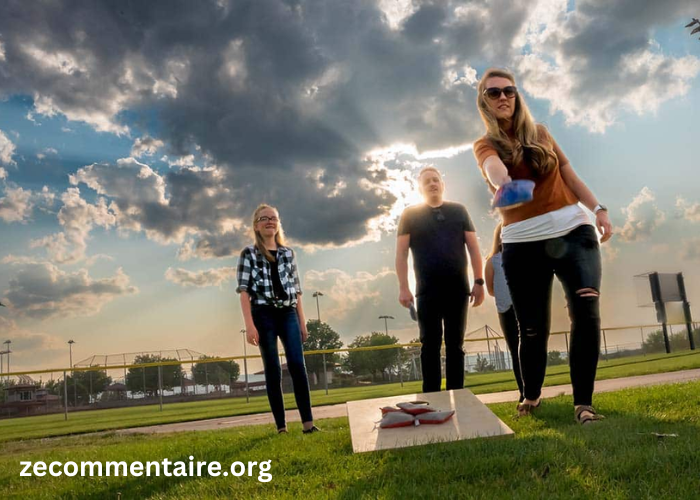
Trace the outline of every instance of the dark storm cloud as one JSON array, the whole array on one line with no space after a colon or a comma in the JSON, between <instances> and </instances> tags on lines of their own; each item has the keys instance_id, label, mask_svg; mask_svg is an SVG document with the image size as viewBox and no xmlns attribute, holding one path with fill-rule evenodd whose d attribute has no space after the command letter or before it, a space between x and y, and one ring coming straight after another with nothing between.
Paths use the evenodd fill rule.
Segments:
<instances>
[{"instance_id":1,"label":"dark storm cloud","mask_svg":"<svg viewBox=\"0 0 700 500\"><path fill-rule=\"evenodd\" d=\"M245 228L230 221L248 221L253 208L262 200L279 206L289 235L301 244L340 245L366 237L369 221L388 214L395 199L381 179L382 171L368 168L366 152L398 142L415 144L419 151L441 149L474 141L483 131L474 104L475 66L512 64L523 49L517 45L531 20L533 6L520 1L415 2L411 13L393 24L374 0L280 0L103 2L74 0L61 2L5 1L0 8L0 29L3 59L0 63L0 95L31 94L38 114L64 113L70 120L82 120L105 132L156 135L154 130L135 130L157 111L157 137L135 144L134 154L155 150L159 140L168 156L185 156L197 150L219 176L189 169L139 179L139 169L94 168L77 181L110 187L122 229L140 229L163 241L183 241L189 233L193 238L180 255L225 256L240 241ZM611 57L640 46L654 19L634 2L624 9L601 2L583 2L580 15L557 21L545 40L538 41L537 63L520 67L534 93L547 98L548 83L534 82L548 51L571 55L568 69L581 80L566 94L552 92L563 112L568 101L574 111L591 100L584 97L601 82L598 70L586 79L586 70L605 68ZM678 79L678 70L658 62L653 76L648 64L634 74L639 79L672 86ZM663 22L684 11L684 4L678 1L663 11L652 7ZM630 15L642 26L638 33L622 15ZM123 110L136 119L124 123ZM117 189L131 183L133 191Z\"/></svg>"},{"instance_id":2,"label":"dark storm cloud","mask_svg":"<svg viewBox=\"0 0 700 500\"><path fill-rule=\"evenodd\" d=\"M45 319L59 317L86 316L96 314L104 305L121 296L137 293L138 289L130 284L130 279L120 267L112 277L100 279L92 279L85 269L71 273L65 272L46 262L36 262L22 265L16 274L9 282L9 287L5 294L3 301L22 316L38 319Z\"/></svg>"},{"instance_id":3,"label":"dark storm cloud","mask_svg":"<svg viewBox=\"0 0 700 500\"><path fill-rule=\"evenodd\" d=\"M152 199L165 191L146 184L160 180L149 174L144 178L125 179L123 169L85 167L78 182L111 185L110 195L120 212L122 229L141 229L165 241L181 240L187 231L200 233L191 247L202 257L228 254L239 238L219 225L223 217L247 220L256 203L266 201L278 205L284 213L289 235L303 244L341 244L365 237L369 220L386 214L395 200L375 173L370 173L363 157L368 150L398 141L415 143L420 150L442 148L476 138L472 87L444 85L443 46L431 40L447 28L450 5L423 5L396 30L392 30L375 2L314 1L292 2L260 0L227 2L142 2L114 4L106 2L5 3L0 21L6 63L0 70L0 91L4 94L31 93L38 113L63 113L70 119L86 121L99 130L128 134L127 124L120 121L119 111L158 110L160 137L170 155L187 155L196 147L223 172L218 185L212 187L204 174L185 170L162 176L168 193L168 203ZM146 144L136 142L134 154L141 154ZM132 186L125 191L115 191L117 185ZM212 198L211 189L219 190L221 196Z\"/></svg>"}]
</instances>

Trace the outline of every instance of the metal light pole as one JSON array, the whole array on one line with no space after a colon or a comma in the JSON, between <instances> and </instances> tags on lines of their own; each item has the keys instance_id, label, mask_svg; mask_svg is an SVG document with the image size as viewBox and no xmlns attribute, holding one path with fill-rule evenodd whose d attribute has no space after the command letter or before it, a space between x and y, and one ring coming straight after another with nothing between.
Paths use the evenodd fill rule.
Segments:
<instances>
[{"instance_id":1,"label":"metal light pole","mask_svg":"<svg viewBox=\"0 0 700 500\"><path fill-rule=\"evenodd\" d=\"M3 344L7 345L5 352L7 355L7 371L8 375L11 371L10 366L10 354L11 352L10 348L11 340L6 340ZM7 378L9 384L9 374Z\"/></svg>"},{"instance_id":2,"label":"metal light pole","mask_svg":"<svg viewBox=\"0 0 700 500\"><path fill-rule=\"evenodd\" d=\"M3 366L4 359L3 356L5 353L4 351L0 351L0 380L2 377L2 373L4 373ZM8 354L8 373L9 371L9 352ZM0 307L6 307L4 304L0 303Z\"/></svg>"},{"instance_id":3,"label":"metal light pole","mask_svg":"<svg viewBox=\"0 0 700 500\"><path fill-rule=\"evenodd\" d=\"M385 323L385 332L388 337L388 324L387 320L390 319L396 319L392 316L388 315L383 315L378 318L379 319L384 319Z\"/></svg>"},{"instance_id":4,"label":"metal light pole","mask_svg":"<svg viewBox=\"0 0 700 500\"><path fill-rule=\"evenodd\" d=\"M72 346L75 342L75 341L71 339L67 342L69 346L69 359L71 371L71 376L73 380L74 386L74 406L77 406L77 390L75 377L73 369L72 356Z\"/></svg>"},{"instance_id":5,"label":"metal light pole","mask_svg":"<svg viewBox=\"0 0 700 500\"><path fill-rule=\"evenodd\" d=\"M244 366L245 380L246 398L246 402L249 403L249 382L248 378L247 355L247 348L246 329L240 329L243 336L244 354Z\"/></svg>"},{"instance_id":6,"label":"metal light pole","mask_svg":"<svg viewBox=\"0 0 700 500\"><path fill-rule=\"evenodd\" d=\"M402 388L403 386L403 379L401 365L401 360L402 348L399 348L398 365L398 369L401 386ZM396 319L392 316L388 315L383 315L378 318L379 319L384 319L385 325L385 332L388 337L388 319Z\"/></svg>"},{"instance_id":7,"label":"metal light pole","mask_svg":"<svg viewBox=\"0 0 700 500\"><path fill-rule=\"evenodd\" d=\"M320 325L321 320L320 311L319 301L319 297L324 295L323 293L319 291L315 291L312 296L316 299L317 309L318 321Z\"/></svg>"}]
</instances>

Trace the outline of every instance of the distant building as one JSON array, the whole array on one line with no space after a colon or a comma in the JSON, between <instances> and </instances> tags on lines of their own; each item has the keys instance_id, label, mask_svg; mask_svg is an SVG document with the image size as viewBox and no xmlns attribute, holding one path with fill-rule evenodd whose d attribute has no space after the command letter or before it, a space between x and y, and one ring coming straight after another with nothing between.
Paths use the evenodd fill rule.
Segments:
<instances>
[{"instance_id":1,"label":"distant building","mask_svg":"<svg viewBox=\"0 0 700 500\"><path fill-rule=\"evenodd\" d=\"M40 384L34 382L28 377L23 377L21 383L5 387L5 403L0 406L0 414L3 416L9 416L28 415L36 413L41 413L46 410L61 405L60 397L49 393L47 389L41 388Z\"/></svg>"},{"instance_id":2,"label":"distant building","mask_svg":"<svg viewBox=\"0 0 700 500\"><path fill-rule=\"evenodd\" d=\"M127 397L127 387L122 383L114 383L105 388L105 389L101 396L100 401L114 401L125 400Z\"/></svg>"}]
</instances>

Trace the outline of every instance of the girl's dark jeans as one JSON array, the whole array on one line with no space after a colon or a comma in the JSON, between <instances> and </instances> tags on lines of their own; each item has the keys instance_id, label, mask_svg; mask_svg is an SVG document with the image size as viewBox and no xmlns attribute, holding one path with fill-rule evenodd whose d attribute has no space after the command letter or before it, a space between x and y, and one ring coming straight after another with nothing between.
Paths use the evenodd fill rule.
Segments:
<instances>
[{"instance_id":1,"label":"girl's dark jeans","mask_svg":"<svg viewBox=\"0 0 700 500\"><path fill-rule=\"evenodd\" d=\"M519 357L519 327L514 308L512 305L507 311L498 314L500 325L512 359L512 367L520 395L519 402L523 402L523 385Z\"/></svg>"},{"instance_id":2,"label":"girl's dark jeans","mask_svg":"<svg viewBox=\"0 0 700 500\"><path fill-rule=\"evenodd\" d=\"M252 312L253 321L259 335L259 346L263 362L269 403L278 429L284 428L286 424L282 385L282 372L280 364L277 337L281 340L283 345L288 368L293 384L295 398L302 422L309 422L313 420L310 400L309 385L303 353L300 324L296 309L291 307L277 308L273 306L264 306L252 305Z\"/></svg>"},{"instance_id":3,"label":"girl's dark jeans","mask_svg":"<svg viewBox=\"0 0 700 500\"><path fill-rule=\"evenodd\" d=\"M601 260L598 241L594 226L583 224L564 236L535 242L503 244L503 267L520 328L520 343L519 354L525 399L534 400L540 397L547 364L547 345L550 329L551 297L553 277L556 273L565 291L571 325L569 364L575 405L591 405L600 347L600 330L599 295L601 280ZM594 289L596 296L585 296L587 289Z\"/></svg>"}]
</instances>

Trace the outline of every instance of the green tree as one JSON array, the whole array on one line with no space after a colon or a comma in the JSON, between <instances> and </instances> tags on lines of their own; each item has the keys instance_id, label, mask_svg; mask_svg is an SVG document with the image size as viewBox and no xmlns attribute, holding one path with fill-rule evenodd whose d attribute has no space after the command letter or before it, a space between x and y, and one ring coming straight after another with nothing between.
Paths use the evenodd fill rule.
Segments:
<instances>
[{"instance_id":1,"label":"green tree","mask_svg":"<svg viewBox=\"0 0 700 500\"><path fill-rule=\"evenodd\" d=\"M657 330L647 336L643 343L643 348L645 353L660 353L665 352L665 344L662 330ZM686 330L673 334L669 334L669 340L671 352L676 352L690 349L689 348L689 339ZM697 348L699 348L698 341L700 338L700 329L696 329L694 332L694 340Z\"/></svg>"},{"instance_id":2,"label":"green tree","mask_svg":"<svg viewBox=\"0 0 700 500\"><path fill-rule=\"evenodd\" d=\"M342 347L343 343L340 339L340 335L331 328L327 323L312 319L307 321L308 339L303 343L304 351L326 350L331 349L338 349ZM319 354L315 355L310 355L305 357L307 372L316 374L316 380L320 384L325 376L323 372L323 356ZM325 354L327 369L331 369L340 359L338 354Z\"/></svg>"},{"instance_id":3,"label":"green tree","mask_svg":"<svg viewBox=\"0 0 700 500\"><path fill-rule=\"evenodd\" d=\"M158 366L154 367L141 367L130 368L127 373L126 380L127 389L133 393L142 393L152 397L158 394ZM158 355L143 354L135 357L133 364L142 364L160 362L175 362L174 364L162 366L162 386L164 390L172 390L173 387L179 385L182 376L182 367L178 360L171 358L165 358Z\"/></svg>"},{"instance_id":4,"label":"green tree","mask_svg":"<svg viewBox=\"0 0 700 500\"><path fill-rule=\"evenodd\" d=\"M107 375L106 371L98 370L90 371L77 371L72 375L67 375L68 400L70 404L81 405L90 403L90 396L94 397L105 390L112 382L112 378ZM48 383L44 386L51 392L57 390L56 394L63 398L64 392L63 381L59 381L52 384L50 388Z\"/></svg>"},{"instance_id":5,"label":"green tree","mask_svg":"<svg viewBox=\"0 0 700 500\"><path fill-rule=\"evenodd\" d=\"M376 376L381 376L383 379L399 361L400 349L396 348L394 349L386 349L348 352L348 354L344 361L345 368L355 374L356 376L370 374L374 380ZM369 335L365 336L358 336L348 347L352 348L385 346L398 344L398 338L377 332L373 332Z\"/></svg>"},{"instance_id":6,"label":"green tree","mask_svg":"<svg viewBox=\"0 0 700 500\"><path fill-rule=\"evenodd\" d=\"M226 385L237 380L240 374L240 365L234 361L218 361L220 362L198 363L194 364L193 369L194 380L196 384L203 385L209 384L214 385L217 391L220 391L222 385ZM203 360L216 359L218 358L204 355L198 359Z\"/></svg>"},{"instance_id":7,"label":"green tree","mask_svg":"<svg viewBox=\"0 0 700 500\"><path fill-rule=\"evenodd\" d=\"M547 362L548 366L552 366L566 364L567 362L566 358L562 356L562 354L558 351L549 351L547 357Z\"/></svg>"}]
</instances>

